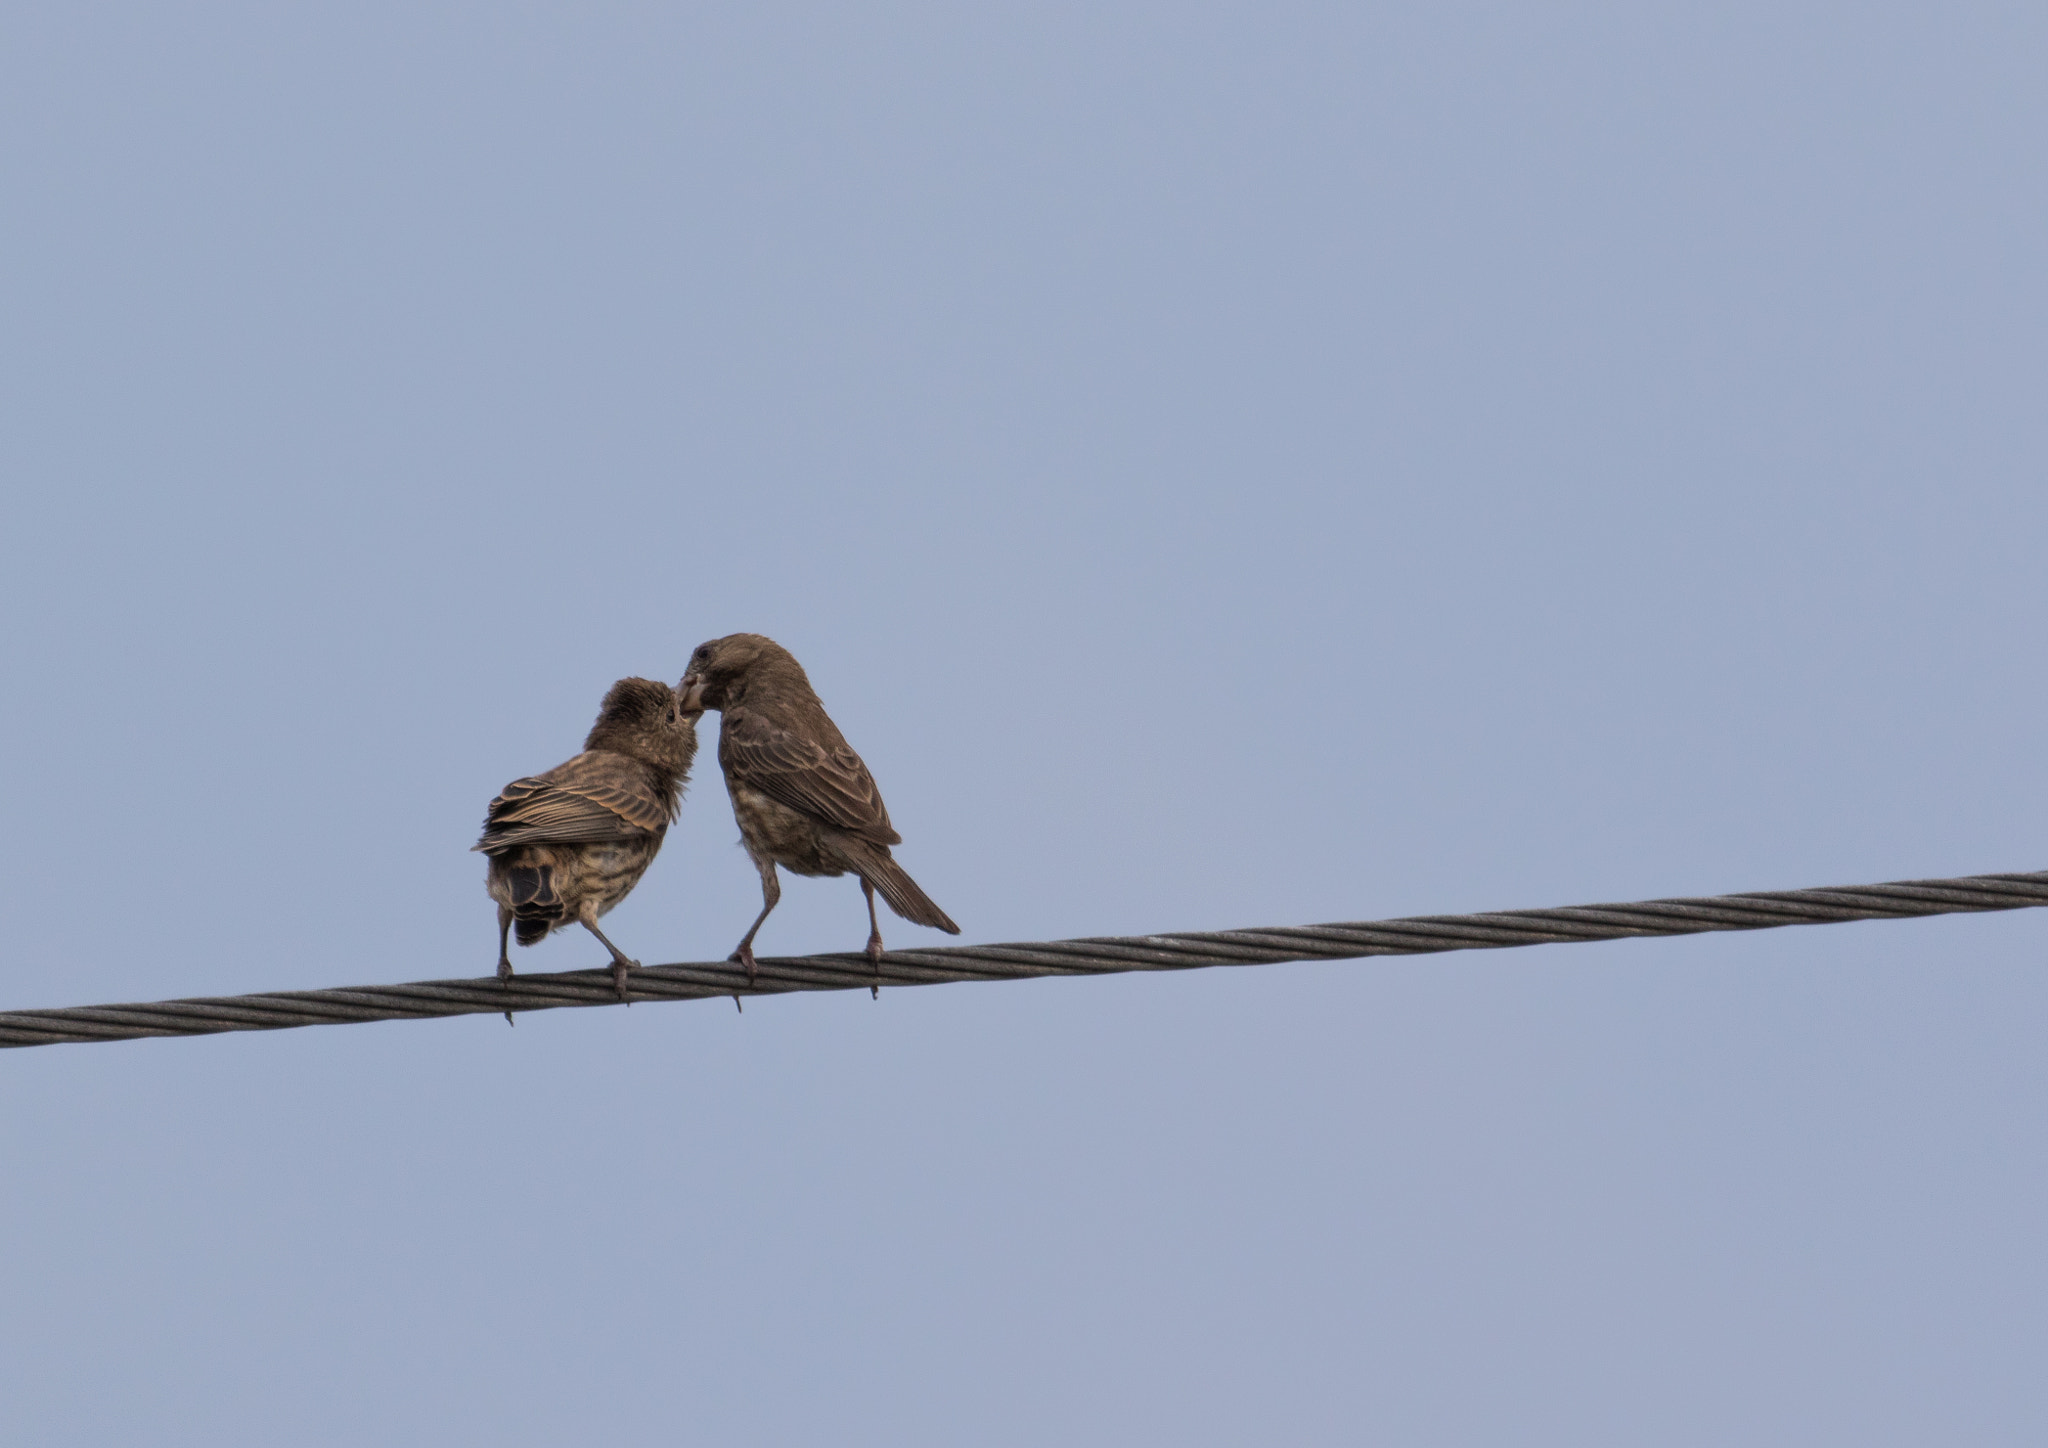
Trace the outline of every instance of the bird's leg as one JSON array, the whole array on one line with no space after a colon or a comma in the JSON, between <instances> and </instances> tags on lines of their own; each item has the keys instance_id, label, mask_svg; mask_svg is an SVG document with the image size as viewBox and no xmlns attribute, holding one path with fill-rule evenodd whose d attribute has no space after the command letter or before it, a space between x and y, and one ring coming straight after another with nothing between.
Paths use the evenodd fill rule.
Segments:
<instances>
[{"instance_id":1,"label":"bird's leg","mask_svg":"<svg viewBox=\"0 0 2048 1448\"><path fill-rule=\"evenodd\" d=\"M498 978L508 985L513 973L508 951L508 937L514 914L508 907L500 905L498 909L498 918L500 933L500 956L498 964ZM515 1024L511 1010L507 1009L504 1013L509 1027Z\"/></svg>"},{"instance_id":2,"label":"bird's leg","mask_svg":"<svg viewBox=\"0 0 2048 1448\"><path fill-rule=\"evenodd\" d=\"M586 901L579 912L579 921L611 952L614 983L620 999L630 1005L631 998L627 984L627 970L639 968L639 963L624 955L598 928L595 904Z\"/></svg>"},{"instance_id":3,"label":"bird's leg","mask_svg":"<svg viewBox=\"0 0 2048 1448\"><path fill-rule=\"evenodd\" d=\"M497 975L501 981L508 981L514 973L509 957L508 938L514 916L510 908L500 905L497 912L500 935L500 954L497 966Z\"/></svg>"},{"instance_id":4,"label":"bird's leg","mask_svg":"<svg viewBox=\"0 0 2048 1448\"><path fill-rule=\"evenodd\" d=\"M761 876L764 905L756 919L729 960L743 964L747 971L750 983L754 980L756 973L756 962L752 948L752 943L761 925L779 902L780 890L774 861L756 858L755 862Z\"/></svg>"},{"instance_id":5,"label":"bird's leg","mask_svg":"<svg viewBox=\"0 0 2048 1448\"><path fill-rule=\"evenodd\" d=\"M884 948L875 907L875 891L869 881L863 876L861 882L871 923L871 932L865 950L874 967L877 981L871 986L871 998L879 999L880 963Z\"/></svg>"}]
</instances>

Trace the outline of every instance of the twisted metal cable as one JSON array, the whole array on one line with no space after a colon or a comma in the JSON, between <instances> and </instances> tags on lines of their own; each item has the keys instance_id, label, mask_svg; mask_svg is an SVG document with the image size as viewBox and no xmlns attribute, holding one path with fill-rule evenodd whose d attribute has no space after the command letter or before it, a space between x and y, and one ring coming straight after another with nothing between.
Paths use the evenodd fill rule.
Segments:
<instances>
[{"instance_id":1,"label":"twisted metal cable","mask_svg":"<svg viewBox=\"0 0 2048 1448\"><path fill-rule=\"evenodd\" d=\"M1463 915L1410 917L1384 921L892 951L876 967L861 953L759 959L756 979L729 963L675 964L634 970L630 992L640 1002L943 983L1396 955L2007 910L2048 905L2048 871ZM475 1014L508 1013L619 1003L606 969L285 992L0 1013L0 1048Z\"/></svg>"}]
</instances>

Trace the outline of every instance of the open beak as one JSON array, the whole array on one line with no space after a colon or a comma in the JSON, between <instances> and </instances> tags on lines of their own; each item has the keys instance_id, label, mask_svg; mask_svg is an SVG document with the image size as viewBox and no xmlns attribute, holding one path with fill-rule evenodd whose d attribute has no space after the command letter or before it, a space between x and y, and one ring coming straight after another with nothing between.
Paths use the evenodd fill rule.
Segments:
<instances>
[{"instance_id":1,"label":"open beak","mask_svg":"<svg viewBox=\"0 0 2048 1448\"><path fill-rule=\"evenodd\" d=\"M701 713L705 707L703 700L705 680L700 675L688 675L679 683L680 706L685 712Z\"/></svg>"}]
</instances>

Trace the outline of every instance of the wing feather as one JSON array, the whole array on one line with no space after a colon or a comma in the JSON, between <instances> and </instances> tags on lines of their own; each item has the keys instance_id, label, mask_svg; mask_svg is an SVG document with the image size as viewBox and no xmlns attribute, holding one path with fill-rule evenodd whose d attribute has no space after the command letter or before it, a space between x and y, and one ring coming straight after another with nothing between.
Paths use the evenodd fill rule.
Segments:
<instances>
[{"instance_id":1,"label":"wing feather","mask_svg":"<svg viewBox=\"0 0 2048 1448\"><path fill-rule=\"evenodd\" d=\"M806 815L879 844L900 844L874 781L861 758L840 739L827 746L749 711L728 709L721 722L719 757L728 779L749 786Z\"/></svg>"},{"instance_id":2,"label":"wing feather","mask_svg":"<svg viewBox=\"0 0 2048 1448\"><path fill-rule=\"evenodd\" d=\"M474 849L494 854L524 843L574 843L620 841L648 834L662 835L677 812L679 800L663 796L649 779L645 768L628 757L601 750L585 752L546 773L513 781L490 803L482 837Z\"/></svg>"}]
</instances>

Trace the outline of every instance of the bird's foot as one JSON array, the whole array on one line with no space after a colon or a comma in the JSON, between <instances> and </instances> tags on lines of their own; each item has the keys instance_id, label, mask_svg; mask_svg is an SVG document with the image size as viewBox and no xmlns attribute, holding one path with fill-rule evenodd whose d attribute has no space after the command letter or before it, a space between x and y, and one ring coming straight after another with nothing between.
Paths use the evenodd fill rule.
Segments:
<instances>
[{"instance_id":1,"label":"bird's foot","mask_svg":"<svg viewBox=\"0 0 2048 1448\"><path fill-rule=\"evenodd\" d=\"M514 973L510 959L502 956L497 966L497 977L502 981L509 981Z\"/></svg>"},{"instance_id":2,"label":"bird's foot","mask_svg":"<svg viewBox=\"0 0 2048 1448\"><path fill-rule=\"evenodd\" d=\"M874 968L877 981L871 985L871 999L879 999L880 964L884 949L883 941L878 930L872 932L865 948L865 952Z\"/></svg>"},{"instance_id":3,"label":"bird's foot","mask_svg":"<svg viewBox=\"0 0 2048 1448\"><path fill-rule=\"evenodd\" d=\"M629 1006L632 998L628 986L628 969L639 969L639 962L623 958L615 958L612 967L614 985L619 998Z\"/></svg>"},{"instance_id":4,"label":"bird's foot","mask_svg":"<svg viewBox=\"0 0 2048 1448\"><path fill-rule=\"evenodd\" d=\"M728 959L729 963L740 963L746 969L750 985L755 981L757 970L757 964L750 942L744 942Z\"/></svg>"}]
</instances>

